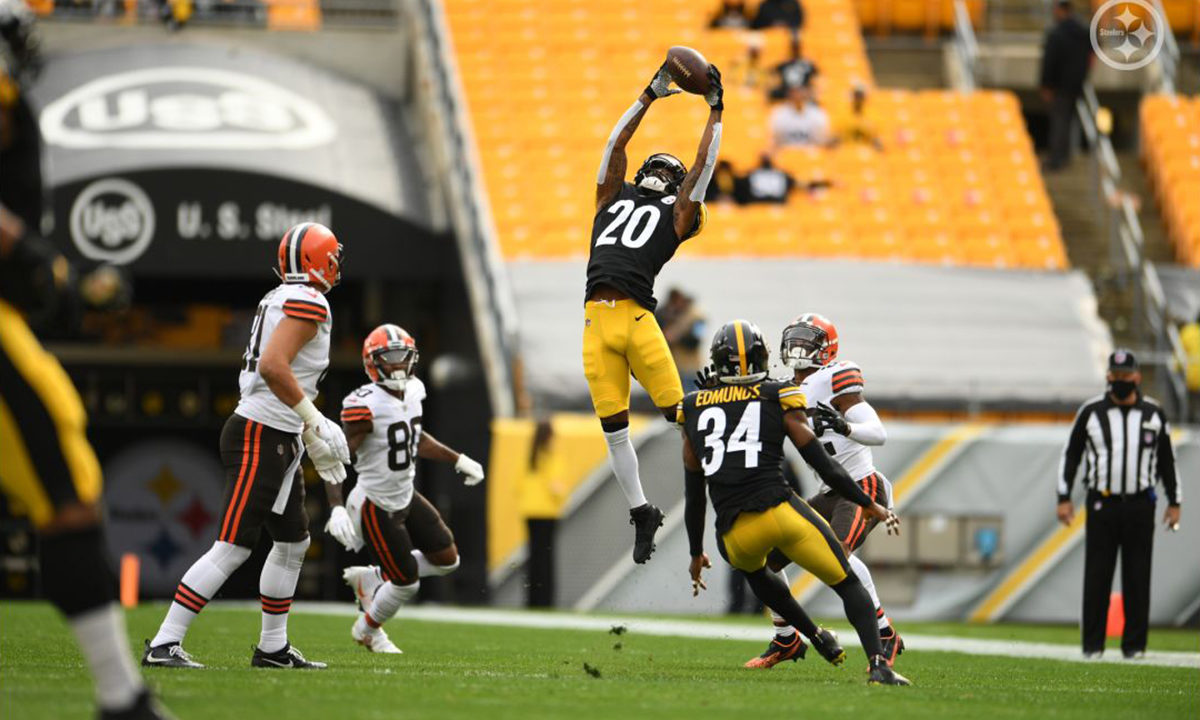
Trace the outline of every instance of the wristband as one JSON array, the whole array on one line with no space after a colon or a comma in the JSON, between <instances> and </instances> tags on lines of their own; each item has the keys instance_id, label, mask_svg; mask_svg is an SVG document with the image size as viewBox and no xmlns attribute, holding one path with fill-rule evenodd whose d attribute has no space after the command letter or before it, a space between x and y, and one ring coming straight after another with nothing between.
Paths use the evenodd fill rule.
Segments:
<instances>
[{"instance_id":1,"label":"wristband","mask_svg":"<svg viewBox=\"0 0 1200 720\"><path fill-rule=\"evenodd\" d=\"M306 397L291 408L302 420L306 426L317 424L322 417L320 413L310 399Z\"/></svg>"}]
</instances>

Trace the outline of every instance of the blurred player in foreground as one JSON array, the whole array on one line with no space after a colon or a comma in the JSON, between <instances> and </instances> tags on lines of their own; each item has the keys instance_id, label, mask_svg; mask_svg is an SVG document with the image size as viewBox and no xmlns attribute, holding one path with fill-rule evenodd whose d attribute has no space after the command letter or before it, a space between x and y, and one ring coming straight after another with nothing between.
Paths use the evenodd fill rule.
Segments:
<instances>
[{"instance_id":1,"label":"blurred player in foreground","mask_svg":"<svg viewBox=\"0 0 1200 720\"><path fill-rule=\"evenodd\" d=\"M783 332L780 352L783 363L794 370L793 381L805 395L815 435L835 461L844 468L873 502L892 508L892 483L874 468L870 446L884 445L887 434L877 413L863 397L864 381L859 365L849 361L837 361L838 337L836 326L823 316L810 313L799 316ZM808 499L808 503L830 526L841 544L850 565L869 593L874 604L884 654L890 665L904 649L903 642L883 610L868 568L854 553L879 522L865 513L861 507L823 483L817 494ZM784 660L795 659L799 642L794 628L778 615L773 614L777 634L762 655L747 662L746 667L767 669ZM768 568L788 583L784 569L791 561L782 553L775 550L768 559Z\"/></svg>"},{"instance_id":2,"label":"blurred player in foreground","mask_svg":"<svg viewBox=\"0 0 1200 720\"><path fill-rule=\"evenodd\" d=\"M102 486L101 467L85 435L86 415L81 399L59 362L44 350L27 325L23 313L43 311L59 302L69 270L66 260L41 239L26 236L23 222L0 204L0 460L0 485L18 509L28 514L39 536L39 558L43 590L48 599L65 617L76 639L94 681L100 718L166 718L139 676L127 639L124 616L116 601L116 582L107 556L99 506Z\"/></svg>"},{"instance_id":3,"label":"blurred player in foreground","mask_svg":"<svg viewBox=\"0 0 1200 720\"><path fill-rule=\"evenodd\" d=\"M326 664L307 660L288 640L287 620L303 561L310 542L300 462L306 451L321 478L337 484L345 478L349 454L342 428L319 412L312 401L317 395L317 383L328 366L332 316L325 294L341 281L342 247L329 229L317 223L302 223L289 230L278 246L278 273L282 283L264 296L255 314L239 377L240 401L221 432L220 451L227 478L225 503L217 540L184 574L169 610L153 640L147 641L142 665L181 668L202 668L181 646L190 624L236 569L250 556L264 526L274 542L260 576L262 632L251 659L252 667L322 669Z\"/></svg>"},{"instance_id":4,"label":"blurred player in foreground","mask_svg":"<svg viewBox=\"0 0 1200 720\"><path fill-rule=\"evenodd\" d=\"M850 567L845 551L825 521L789 487L782 472L784 439L788 437L829 487L861 508L863 514L898 533L899 521L893 513L871 499L826 452L809 427L805 416L806 396L796 384L768 380L768 349L759 329L747 321L737 320L720 327L711 345L711 377L705 388L688 394L679 405L677 421L684 427L683 459L685 470L685 521L691 556L690 570L694 594L704 587L702 569L711 565L703 547L706 485L715 509L719 553L734 567L744 572L757 597L811 639L819 653L834 665L844 662L845 654L830 631L818 628L794 600L786 583L766 568L767 557L775 549L822 580L842 598L846 615L855 628L869 663L869 684L908 685L909 681L893 671L883 653L871 597Z\"/></svg>"},{"instance_id":5,"label":"blurred player in foreground","mask_svg":"<svg viewBox=\"0 0 1200 720\"><path fill-rule=\"evenodd\" d=\"M717 68L709 66L709 91L705 98L711 110L690 172L678 158L662 152L649 156L636 173L633 184L626 183L627 145L652 102L681 91L668 88L671 81L665 62L640 96L618 121L605 147L597 179L596 206L587 274L583 342L583 368L595 410L604 430L611 467L628 502L635 531L633 561L644 564L654 550L654 538L665 514L646 500L638 471L638 460L630 438L628 416L631 373L646 388L656 406L670 421L684 392L667 343L653 315L657 304L652 292L656 276L681 243L701 233L707 216L702 202L715 165L720 143L723 93Z\"/></svg>"},{"instance_id":6,"label":"blurred player in foreground","mask_svg":"<svg viewBox=\"0 0 1200 720\"><path fill-rule=\"evenodd\" d=\"M365 339L362 352L364 368L371 381L345 396L341 417L357 476L357 483L344 503L339 485L327 484L327 494L332 510L325 530L351 551L362 549L364 536L371 556L378 566L351 566L342 575L356 594L362 611L351 630L352 638L371 652L401 654L381 626L418 593L421 577L446 576L459 567L459 557L453 535L434 506L413 488L417 457L451 463L469 486L477 485L485 478L481 464L441 443L422 428L422 401L426 396L425 386L414 374L419 355L414 339L403 329L391 323L376 327Z\"/></svg>"}]
</instances>

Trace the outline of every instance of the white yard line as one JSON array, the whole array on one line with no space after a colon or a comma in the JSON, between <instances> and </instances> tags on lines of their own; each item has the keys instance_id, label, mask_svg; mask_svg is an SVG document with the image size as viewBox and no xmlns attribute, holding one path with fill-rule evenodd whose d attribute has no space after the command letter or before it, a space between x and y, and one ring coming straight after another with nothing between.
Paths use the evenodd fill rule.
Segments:
<instances>
[{"instance_id":1,"label":"white yard line","mask_svg":"<svg viewBox=\"0 0 1200 720\"><path fill-rule=\"evenodd\" d=\"M764 623L763 627L718 622L658 619L602 615L437 606L415 606L402 609L396 619L432 622L543 629L609 631L613 626L624 626L630 634L764 642L769 639L771 628ZM1155 651L1147 652L1145 659L1125 662L1118 651L1107 652L1102 660L1084 660L1078 646L1058 644L913 634L904 633L906 649L1011 657L1048 659L1075 662L1106 662L1200 669L1200 653ZM299 613L344 616L355 616L358 610L351 604L328 602L298 602L292 610ZM210 608L258 609L258 602L219 602L211 604ZM848 649L858 644L850 627L835 627Z\"/></svg>"}]
</instances>

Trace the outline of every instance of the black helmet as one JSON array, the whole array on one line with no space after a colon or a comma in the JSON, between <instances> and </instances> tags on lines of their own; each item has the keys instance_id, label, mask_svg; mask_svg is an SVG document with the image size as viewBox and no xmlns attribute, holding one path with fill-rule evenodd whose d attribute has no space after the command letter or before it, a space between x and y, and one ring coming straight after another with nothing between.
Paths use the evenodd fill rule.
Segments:
<instances>
[{"instance_id":1,"label":"black helmet","mask_svg":"<svg viewBox=\"0 0 1200 720\"><path fill-rule=\"evenodd\" d=\"M640 193L654 195L674 195L678 190L687 172L686 166L676 157L667 153L657 153L647 158L635 175L634 183Z\"/></svg>"},{"instance_id":2,"label":"black helmet","mask_svg":"<svg viewBox=\"0 0 1200 720\"><path fill-rule=\"evenodd\" d=\"M768 349L762 333L757 326L746 320L739 319L725 324L719 328L711 343L710 355L713 371L720 382L731 384L748 384L764 380L768 373Z\"/></svg>"}]
</instances>

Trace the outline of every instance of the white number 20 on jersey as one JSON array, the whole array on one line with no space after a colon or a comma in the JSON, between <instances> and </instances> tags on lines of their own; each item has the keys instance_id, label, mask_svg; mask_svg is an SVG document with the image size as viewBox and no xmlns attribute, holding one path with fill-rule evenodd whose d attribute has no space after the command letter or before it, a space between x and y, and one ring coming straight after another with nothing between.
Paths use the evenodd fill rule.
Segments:
<instances>
[{"instance_id":1,"label":"white number 20 on jersey","mask_svg":"<svg viewBox=\"0 0 1200 720\"><path fill-rule=\"evenodd\" d=\"M606 212L615 216L596 239L595 246L612 245L618 243L618 232L621 244L632 249L640 248L648 241L660 218L660 210L656 205L650 204L640 206L635 210L634 202L629 199L622 199L612 204Z\"/></svg>"},{"instance_id":2,"label":"white number 20 on jersey","mask_svg":"<svg viewBox=\"0 0 1200 720\"><path fill-rule=\"evenodd\" d=\"M719 406L710 407L702 412L698 419L698 429L705 434L704 440L706 452L702 460L702 466L705 476L711 476L721 469L727 454L738 452L744 453L744 468L754 468L758 466L758 456L762 446L760 438L761 402L751 402L747 406L727 442L724 440L727 418L725 409Z\"/></svg>"}]
</instances>

